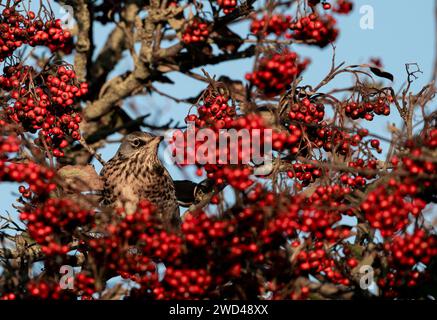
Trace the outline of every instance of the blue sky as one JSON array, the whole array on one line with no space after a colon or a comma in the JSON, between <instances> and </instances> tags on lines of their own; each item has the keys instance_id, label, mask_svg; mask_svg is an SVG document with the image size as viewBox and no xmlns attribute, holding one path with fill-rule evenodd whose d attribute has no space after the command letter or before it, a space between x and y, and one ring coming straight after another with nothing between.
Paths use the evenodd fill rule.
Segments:
<instances>
[{"instance_id":1,"label":"blue sky","mask_svg":"<svg viewBox=\"0 0 437 320\"><path fill-rule=\"evenodd\" d=\"M348 64L358 64L368 62L370 57L381 57L385 70L395 75L394 87L398 89L404 85L406 78L405 63L418 63L423 73L412 85L412 90L418 90L430 80L434 61L435 50L434 33L435 26L434 15L434 1L430 0L413 1L409 0L356 0L353 13L346 16L338 16L338 25L340 29L340 35L336 43L336 62L344 61ZM148 120L154 119L156 124L164 124L171 118L182 122L191 106L184 104L176 104L155 94L151 96L139 97L135 99L141 113L151 113L156 115ZM332 50L329 46L324 49L315 48L302 45L293 45L292 49L298 52L301 56L311 58L312 62L303 76L303 84L315 85L325 76L330 67ZM206 85L178 74L170 74L175 85L156 85L160 89L176 97L184 98L194 96ZM232 78L244 80L244 74L252 68L252 59L245 59L214 66L208 66L204 67L209 74L217 76L226 75ZM0 183L0 201L2 214L7 210L13 214L15 210L11 206L15 199L18 185L6 183ZM386 129L388 122L400 123L398 118L393 111L390 117L377 117L375 121L366 124L370 131L388 137ZM361 30L360 25L361 16L358 8L364 5L371 5L374 9L375 21L373 30ZM132 62L127 54L125 58L117 66L111 76L122 73L132 68ZM97 48L103 45L102 41L108 33L108 28L97 26L95 30L95 36ZM105 160L109 160L116 151L117 145L112 144L101 151ZM351 82L350 75L342 75L332 84L336 86L348 86ZM241 34L245 34L248 29L247 23L234 26L234 30ZM177 168L168 168L175 179L183 178L182 173ZM95 162L98 171L101 165ZM56 13L58 6L53 6ZM264 1L258 1L261 5ZM200 73L200 69L194 71Z\"/></svg>"}]
</instances>

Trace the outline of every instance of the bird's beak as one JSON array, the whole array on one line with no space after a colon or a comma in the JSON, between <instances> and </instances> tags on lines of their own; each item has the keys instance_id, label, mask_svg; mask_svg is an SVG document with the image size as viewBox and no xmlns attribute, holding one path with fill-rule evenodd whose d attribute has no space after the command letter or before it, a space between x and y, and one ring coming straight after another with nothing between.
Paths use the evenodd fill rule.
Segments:
<instances>
[{"instance_id":1,"label":"bird's beak","mask_svg":"<svg viewBox=\"0 0 437 320\"><path fill-rule=\"evenodd\" d=\"M160 143L164 138L163 136L157 136L153 138L156 142Z\"/></svg>"}]
</instances>

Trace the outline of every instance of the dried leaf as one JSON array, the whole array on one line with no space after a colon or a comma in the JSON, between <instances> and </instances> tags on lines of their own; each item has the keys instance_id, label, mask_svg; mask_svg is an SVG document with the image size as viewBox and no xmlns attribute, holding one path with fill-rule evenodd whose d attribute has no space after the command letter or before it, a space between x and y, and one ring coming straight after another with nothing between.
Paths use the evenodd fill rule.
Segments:
<instances>
[{"instance_id":1,"label":"dried leaf","mask_svg":"<svg viewBox=\"0 0 437 320\"><path fill-rule=\"evenodd\" d=\"M380 77L388 79L391 81L395 80L394 79L394 76L390 73L380 69L376 67L370 67L370 71L377 76Z\"/></svg>"},{"instance_id":2,"label":"dried leaf","mask_svg":"<svg viewBox=\"0 0 437 320\"><path fill-rule=\"evenodd\" d=\"M172 18L168 20L169 25L176 31L181 31L185 23L185 19L179 18Z\"/></svg>"},{"instance_id":3,"label":"dried leaf","mask_svg":"<svg viewBox=\"0 0 437 320\"><path fill-rule=\"evenodd\" d=\"M394 80L394 76L390 73L374 66L372 66L368 64L363 64L361 65L352 65L348 67L353 68L369 68L371 72L375 75L379 77L385 78L391 81L392 81Z\"/></svg>"},{"instance_id":4,"label":"dried leaf","mask_svg":"<svg viewBox=\"0 0 437 320\"><path fill-rule=\"evenodd\" d=\"M64 179L67 184L77 191L84 191L101 190L103 187L103 183L100 177L95 170L93 166L89 165L69 165L61 168L57 173Z\"/></svg>"}]
</instances>

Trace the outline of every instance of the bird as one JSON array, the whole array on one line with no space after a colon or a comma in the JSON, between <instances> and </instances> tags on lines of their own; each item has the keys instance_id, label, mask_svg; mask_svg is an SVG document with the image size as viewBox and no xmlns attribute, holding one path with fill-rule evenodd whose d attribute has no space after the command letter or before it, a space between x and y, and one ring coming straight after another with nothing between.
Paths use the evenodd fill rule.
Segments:
<instances>
[{"instance_id":1,"label":"bird","mask_svg":"<svg viewBox=\"0 0 437 320\"><path fill-rule=\"evenodd\" d=\"M123 208L126 215L133 214L136 210L138 203L142 200L147 200L155 206L156 211L164 226L171 230L179 229L181 222L179 207L176 195L174 183L171 176L158 157L158 147L163 138L147 132L138 131L129 134L124 137L118 150L114 157L104 164L100 174L103 181L102 205L115 208Z\"/></svg>"}]
</instances>

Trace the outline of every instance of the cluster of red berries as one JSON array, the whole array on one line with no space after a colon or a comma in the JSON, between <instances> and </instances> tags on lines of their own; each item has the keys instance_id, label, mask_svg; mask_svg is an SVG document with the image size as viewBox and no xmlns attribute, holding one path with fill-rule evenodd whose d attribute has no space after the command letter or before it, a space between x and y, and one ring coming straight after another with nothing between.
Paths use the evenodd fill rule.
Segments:
<instances>
[{"instance_id":1,"label":"cluster of red berries","mask_svg":"<svg viewBox=\"0 0 437 320\"><path fill-rule=\"evenodd\" d=\"M18 152L20 148L20 142L16 135L9 135L7 136L0 136L0 160L1 162L2 158L6 158L6 154ZM4 121L0 121L0 126L1 126L5 125L2 122ZM3 165L0 161L0 171Z\"/></svg>"},{"instance_id":2,"label":"cluster of red berries","mask_svg":"<svg viewBox=\"0 0 437 320\"><path fill-rule=\"evenodd\" d=\"M207 40L210 32L209 29L208 23L201 20L197 18L193 18L195 19L190 20L187 25L185 29L182 37L182 41L186 44L195 44L208 41Z\"/></svg>"},{"instance_id":3,"label":"cluster of red berries","mask_svg":"<svg viewBox=\"0 0 437 320\"><path fill-rule=\"evenodd\" d=\"M392 236L396 231L403 230L410 224L410 213L414 219L418 216L427 205L422 199L414 197L418 190L417 186L400 183L391 178L387 186L381 186L367 195L366 200L361 204L361 208L365 214L366 219L369 221L372 227L378 229L383 237Z\"/></svg>"},{"instance_id":4,"label":"cluster of red berries","mask_svg":"<svg viewBox=\"0 0 437 320\"><path fill-rule=\"evenodd\" d=\"M31 299L46 300L46 299L57 300L63 300L68 298L70 291L62 289L58 282L53 281L49 281L39 280L41 281L31 280L27 285L27 291Z\"/></svg>"},{"instance_id":5,"label":"cluster of red berries","mask_svg":"<svg viewBox=\"0 0 437 320\"><path fill-rule=\"evenodd\" d=\"M250 137L234 140L230 134L230 142L226 149L218 150L219 158L226 159L226 165L220 165L220 161L213 164L209 164L204 167L207 172L207 177L214 180L219 184L226 182L238 190L245 190L254 183L250 176L253 171L252 167L248 165L248 162L256 160L254 157L264 157L263 150L258 150L258 142L262 144L265 140L267 132L262 116L253 113L235 118L229 127L238 131L236 132L248 132ZM275 141L275 137L279 134L276 132L272 132L272 141ZM275 144L271 147L275 148Z\"/></svg>"},{"instance_id":6,"label":"cluster of red berries","mask_svg":"<svg viewBox=\"0 0 437 320\"><path fill-rule=\"evenodd\" d=\"M345 195L350 194L352 190L336 185L331 186L319 186L312 195L308 198L297 196L291 198L285 210L281 210L279 214L268 223L268 227L262 231L261 235L266 243L270 243L279 233L282 237L286 236L289 237L293 235L295 231L299 231L309 233L314 237L332 242L349 237L350 233L350 228L343 226L332 227L341 220L342 214L349 214L347 205L345 202Z\"/></svg>"},{"instance_id":7,"label":"cluster of red berries","mask_svg":"<svg viewBox=\"0 0 437 320\"><path fill-rule=\"evenodd\" d=\"M262 150L255 149L260 146L255 141L262 143L267 137L263 118L256 114L248 114L244 116L236 117L235 107L228 104L230 99L222 95L206 94L202 103L198 108L198 115L192 114L186 117L186 123L194 122L195 127L190 127L184 132L176 132L172 139L173 154L180 165L190 164L197 164L205 169L209 178L215 181L219 185L226 182L239 190L244 190L254 183L250 178L253 169L247 165L255 155L263 158ZM224 132L220 129L235 129L231 132ZM279 133L272 133L273 141ZM243 134L240 138L241 132L248 133L248 135ZM238 133L238 136L233 136L233 133ZM225 141L225 147L221 142Z\"/></svg>"},{"instance_id":8,"label":"cluster of red berries","mask_svg":"<svg viewBox=\"0 0 437 320\"><path fill-rule=\"evenodd\" d=\"M303 286L298 290L294 290L290 293L289 298L292 300L306 300L309 296L311 290L310 289L308 286Z\"/></svg>"},{"instance_id":9,"label":"cluster of red berries","mask_svg":"<svg viewBox=\"0 0 437 320\"><path fill-rule=\"evenodd\" d=\"M360 175L355 176L346 174L342 174L340 177L340 179L341 183L342 183L349 186L349 187L356 188L362 187L366 185L366 180Z\"/></svg>"},{"instance_id":10,"label":"cluster of red berries","mask_svg":"<svg viewBox=\"0 0 437 320\"><path fill-rule=\"evenodd\" d=\"M323 104L319 104L314 102L307 98L303 98L302 100L297 103L291 104L289 114L288 112L289 118L292 122L296 121L309 124L313 123L315 124L319 123L323 120L325 113L325 109Z\"/></svg>"},{"instance_id":11,"label":"cluster of red berries","mask_svg":"<svg viewBox=\"0 0 437 320\"><path fill-rule=\"evenodd\" d=\"M55 71L48 70L37 75L31 67L22 67L19 65L5 68L4 76L0 78L0 86L11 90L10 97L12 100L11 104L6 110L8 115L13 121L22 125L25 130L33 133L39 130L44 138L45 142L37 138L36 142L42 145L45 143L50 147L54 156L59 157L65 156L62 150L70 144L66 137L70 137L74 140L80 140L79 125L82 119L78 112L77 99L81 97L87 93L88 87L86 83L78 83L75 73L69 66L58 66Z\"/></svg>"},{"instance_id":12,"label":"cluster of red berries","mask_svg":"<svg viewBox=\"0 0 437 320\"><path fill-rule=\"evenodd\" d=\"M333 11L339 14L349 14L353 9L353 4L351 1L345 0L337 0L335 7L334 6Z\"/></svg>"},{"instance_id":13,"label":"cluster of red berries","mask_svg":"<svg viewBox=\"0 0 437 320\"><path fill-rule=\"evenodd\" d=\"M341 186L339 183L326 186L318 186L315 191L306 201L305 205L307 209L311 209L330 211L333 217L327 216L332 221L336 221L341 214L352 216L354 215L349 203L347 201L345 197L351 193L352 189L347 186ZM337 227L334 233L330 233L329 237L335 236L347 237L348 233L348 230ZM319 222L328 226L331 222L326 223L326 222ZM305 221L303 221L304 225Z\"/></svg>"},{"instance_id":14,"label":"cluster of red berries","mask_svg":"<svg viewBox=\"0 0 437 320\"><path fill-rule=\"evenodd\" d=\"M429 235L424 229L417 229L411 234L396 235L392 241L384 243L384 248L388 256L389 269L386 275L378 279L378 285L382 291L385 297L393 298L399 295L403 288L411 288L416 286L420 283L425 281L430 275L427 269L416 268L421 263L427 265L437 256L437 237L433 234Z\"/></svg>"},{"instance_id":15,"label":"cluster of red berries","mask_svg":"<svg viewBox=\"0 0 437 320\"><path fill-rule=\"evenodd\" d=\"M59 282L52 279L48 280L42 280L44 279L36 280L34 279L28 282L26 286L26 292L24 298L43 300L49 299L52 300L77 300L78 295L83 300L87 300L92 299L92 296L95 291L95 279L82 273L75 275L74 281L74 289L63 289L59 283ZM0 300L15 300L23 297L21 294L9 293L0 298Z\"/></svg>"},{"instance_id":16,"label":"cluster of red berries","mask_svg":"<svg viewBox=\"0 0 437 320\"><path fill-rule=\"evenodd\" d=\"M362 187L366 185L366 180L369 180L375 178L377 174L377 168L378 164L377 160L373 159L369 159L367 162L360 158L359 157L356 161L352 161L348 162L348 167L351 168L357 169L357 173L345 173L340 176L340 182L345 185L347 185L352 188Z\"/></svg>"},{"instance_id":17,"label":"cluster of red berries","mask_svg":"<svg viewBox=\"0 0 437 320\"><path fill-rule=\"evenodd\" d=\"M35 13L31 11L25 16L18 12L15 7L10 7L4 9L0 16L0 62L12 55L15 50L24 44L28 44L32 46L41 45L49 47L52 52L60 50L68 54L72 51L73 46L71 32L62 30L61 21L52 19L45 22L39 18L36 17Z\"/></svg>"},{"instance_id":18,"label":"cluster of red berries","mask_svg":"<svg viewBox=\"0 0 437 320\"><path fill-rule=\"evenodd\" d=\"M353 135L334 127L330 126L323 120L324 114L324 105L312 102L305 97L303 100L292 105L290 109L289 116L291 123L288 128L290 133L294 135L298 134L301 138L297 139L297 143L290 150L293 155L306 150L306 149L321 148L328 152L335 152L344 155L348 154L351 150L351 146L358 146L363 137L367 135L364 131ZM307 139L301 139L304 135Z\"/></svg>"},{"instance_id":19,"label":"cluster of red berries","mask_svg":"<svg viewBox=\"0 0 437 320\"><path fill-rule=\"evenodd\" d=\"M302 136L302 130L297 127L298 126L293 126L293 129L290 129L291 132L279 131L281 132L274 131L272 136L272 140L273 144L272 146L274 150L280 151L286 149L286 148L291 150L291 153L295 154L299 151L298 144Z\"/></svg>"},{"instance_id":20,"label":"cluster of red berries","mask_svg":"<svg viewBox=\"0 0 437 320\"><path fill-rule=\"evenodd\" d=\"M354 120L360 119L365 119L369 121L372 121L374 117L374 114L388 116L390 113L390 106L386 99L380 98L374 101L360 102L362 103L356 102L350 102L345 104L344 109L347 116Z\"/></svg>"},{"instance_id":21,"label":"cluster of red berries","mask_svg":"<svg viewBox=\"0 0 437 320\"><path fill-rule=\"evenodd\" d=\"M250 28L251 33L257 35L261 35L266 36L270 34L273 34L279 37L285 34L289 28L291 21L291 16L287 15L278 14L270 15L264 15L258 19L255 15L252 19L252 22Z\"/></svg>"},{"instance_id":22,"label":"cluster of red berries","mask_svg":"<svg viewBox=\"0 0 437 320\"><path fill-rule=\"evenodd\" d=\"M243 266L248 263L261 263L264 259L261 246L257 243L258 239L253 235L254 228L261 230L264 226L265 212L275 201L275 196L271 192L271 196L259 197L261 206L248 206L235 213L221 217L214 216L208 217L204 212L188 215L181 226L183 243L179 244L184 248L178 259L173 259L167 262L164 278L160 283L150 277L148 282L145 277L141 283L144 289L148 288L147 292L152 292L153 297L159 299L185 299L189 298L193 299L209 297L211 289L232 279L240 276ZM193 265L197 266L194 270Z\"/></svg>"},{"instance_id":23,"label":"cluster of red berries","mask_svg":"<svg viewBox=\"0 0 437 320\"><path fill-rule=\"evenodd\" d=\"M76 75L74 71L70 66L59 66L56 70L55 74L48 74L46 80L47 88L50 92L51 98L57 104L65 108L71 106L74 102L74 98L78 98L84 95L88 92L88 83L78 83L76 79Z\"/></svg>"},{"instance_id":24,"label":"cluster of red berries","mask_svg":"<svg viewBox=\"0 0 437 320\"><path fill-rule=\"evenodd\" d=\"M234 11L236 8L238 4L238 1L236 0L217 0L217 2L219 6L223 11L226 14L228 14Z\"/></svg>"},{"instance_id":25,"label":"cluster of red berries","mask_svg":"<svg viewBox=\"0 0 437 320\"><path fill-rule=\"evenodd\" d=\"M161 300L186 299L200 299L206 297L212 282L212 277L208 274L207 270L201 269L175 269L171 267L167 267L163 281L156 286L152 288L152 291L155 299Z\"/></svg>"},{"instance_id":26,"label":"cluster of red berries","mask_svg":"<svg viewBox=\"0 0 437 320\"><path fill-rule=\"evenodd\" d=\"M309 232L318 239L327 241L333 243L341 239L349 237L350 233L349 228L341 227L333 228L334 224L341 220L341 213L338 209L332 210L319 209L309 208L304 208L300 215L300 225L299 229L304 232Z\"/></svg>"},{"instance_id":27,"label":"cluster of red berries","mask_svg":"<svg viewBox=\"0 0 437 320\"><path fill-rule=\"evenodd\" d=\"M274 53L261 58L255 71L251 73L246 74L246 78L251 84L255 86L267 96L269 97L273 97L284 92L294 79L298 77L305 69L309 63L308 58L301 62L297 54L289 50L285 50L281 53Z\"/></svg>"},{"instance_id":28,"label":"cluster of red berries","mask_svg":"<svg viewBox=\"0 0 437 320\"><path fill-rule=\"evenodd\" d=\"M8 181L21 183L26 182L29 186L29 188L20 187L20 193L26 195L30 195L29 192L40 195L49 193L56 189L56 184L52 181L55 174L52 170L32 162L20 163L7 163L3 160L0 160L0 177L1 181Z\"/></svg>"},{"instance_id":29,"label":"cluster of red berries","mask_svg":"<svg viewBox=\"0 0 437 320\"><path fill-rule=\"evenodd\" d=\"M420 262L426 265L428 265L435 256L437 256L437 237L434 235L429 235L422 229L418 229L412 234L397 235L391 242L385 243L384 247L386 251L390 253L389 259L391 264L404 268L410 269Z\"/></svg>"},{"instance_id":30,"label":"cluster of red berries","mask_svg":"<svg viewBox=\"0 0 437 320\"><path fill-rule=\"evenodd\" d=\"M192 246L197 247L202 247L207 245L215 239L224 238L228 237L235 232L235 227L226 220L213 219L207 216L204 212L199 212L196 216L188 215L182 226L182 230L186 243Z\"/></svg>"},{"instance_id":31,"label":"cluster of red berries","mask_svg":"<svg viewBox=\"0 0 437 320\"><path fill-rule=\"evenodd\" d=\"M346 286L350 285L350 281L346 275L344 275L334 259L328 255L324 249L324 242L320 241L316 241L311 249L303 250L299 252L296 257L297 267L295 272L298 274L319 274L325 277L329 281L336 284L341 284ZM300 244L297 242L294 245L296 246Z\"/></svg>"},{"instance_id":32,"label":"cluster of red berries","mask_svg":"<svg viewBox=\"0 0 437 320\"><path fill-rule=\"evenodd\" d=\"M153 206L147 201L141 201L135 213L124 216L121 221L117 220L107 225L104 231L105 237L90 239L86 244L90 249L89 254L93 256L97 261L106 261L106 266L108 269L118 273L124 277L140 282L151 279L149 273L155 271L155 266L152 259L156 261L171 262L175 262L180 253L181 247L181 240L177 235L167 232L163 226L164 222L157 215Z\"/></svg>"},{"instance_id":33,"label":"cluster of red berries","mask_svg":"<svg viewBox=\"0 0 437 320\"><path fill-rule=\"evenodd\" d=\"M44 202L41 206L37 207L32 210L21 212L20 219L27 222L27 227L30 235L36 242L42 246L42 251L47 255L59 254L63 255L67 254L70 249L67 243L62 243L61 238L65 238L65 234L72 235L77 228L82 226L91 224L94 216L94 212L80 208L80 206L68 199L62 199L50 198Z\"/></svg>"},{"instance_id":34,"label":"cluster of red berries","mask_svg":"<svg viewBox=\"0 0 437 320\"><path fill-rule=\"evenodd\" d=\"M424 145L428 148L432 150L436 149L437 147L437 128L433 128L431 129L423 132L422 135L424 141Z\"/></svg>"},{"instance_id":35,"label":"cluster of red berries","mask_svg":"<svg viewBox=\"0 0 437 320\"><path fill-rule=\"evenodd\" d=\"M288 114L290 122L288 128L291 135L296 137L295 141L290 147L290 151L292 154L296 154L302 150L302 142L307 143L306 140L303 141L304 134L311 141L310 148L332 148L332 137L335 136L335 142L337 143L345 139L340 139L339 134L333 129L326 126L323 120L325 113L324 105L316 102L308 98L304 98L290 105Z\"/></svg>"},{"instance_id":36,"label":"cluster of red berries","mask_svg":"<svg viewBox=\"0 0 437 320\"><path fill-rule=\"evenodd\" d=\"M373 179L376 175L376 171L378 164L377 160L373 159L370 159L366 161L360 158L356 159L358 160L348 162L348 167L350 168L354 168L358 170L362 170L362 171L359 175L369 180L369 179Z\"/></svg>"},{"instance_id":37,"label":"cluster of red berries","mask_svg":"<svg viewBox=\"0 0 437 320\"><path fill-rule=\"evenodd\" d=\"M338 128L332 127L326 125L322 122L322 126L316 129L316 132L309 137L315 145L319 148L323 148L326 152L334 152L342 155L346 155L350 153L352 149L351 147L355 147L359 145L364 137L368 135L368 131L366 129L360 130L355 134L353 134L344 131ZM378 142L378 146L373 148L376 148L378 152L381 152L381 148L379 146L379 140ZM372 147L377 143L371 142Z\"/></svg>"},{"instance_id":38,"label":"cluster of red berries","mask_svg":"<svg viewBox=\"0 0 437 320\"><path fill-rule=\"evenodd\" d=\"M14 133L7 136L0 136L0 181L6 181L22 183L28 183L29 187L20 186L19 191L24 198L31 198L33 193L40 195L47 194L56 189L56 185L52 181L55 174L52 170L49 169L32 162L20 163L9 162L8 159L10 153L18 152L20 148L20 142L18 138ZM4 127L6 126L6 122L0 119L0 125Z\"/></svg>"},{"instance_id":39,"label":"cluster of red berries","mask_svg":"<svg viewBox=\"0 0 437 320\"><path fill-rule=\"evenodd\" d=\"M83 300L91 300L93 299L93 295L96 291L96 282L95 278L91 276L84 272L83 272L76 274L74 277L74 289L81 298Z\"/></svg>"},{"instance_id":40,"label":"cluster of red berries","mask_svg":"<svg viewBox=\"0 0 437 320\"><path fill-rule=\"evenodd\" d=\"M238 167L225 166L222 171L215 171L211 170L211 166L205 166L205 170L208 172L207 176L214 179L219 184L220 181L226 181L233 187L238 190L245 190L253 184L253 182L250 177L252 173L252 169L248 166Z\"/></svg>"},{"instance_id":41,"label":"cluster of red berries","mask_svg":"<svg viewBox=\"0 0 437 320\"><path fill-rule=\"evenodd\" d=\"M229 98L225 96L221 95L213 95L205 97L202 104L197 108L199 116L194 115L190 115L186 117L186 122L194 122L197 127L203 128L207 126L213 126L213 130L214 129L230 128L236 115L236 111L234 106L229 104Z\"/></svg>"},{"instance_id":42,"label":"cluster of red berries","mask_svg":"<svg viewBox=\"0 0 437 320\"><path fill-rule=\"evenodd\" d=\"M0 76L0 88L4 89L5 91L9 91L15 88L19 88L21 84L25 81L26 78L30 78L34 73L33 67L25 65L12 65L8 66L5 66L3 70L4 74Z\"/></svg>"},{"instance_id":43,"label":"cluster of red berries","mask_svg":"<svg viewBox=\"0 0 437 320\"><path fill-rule=\"evenodd\" d=\"M203 212L193 215L187 217L182 226L183 235L187 246L195 251L199 252L204 249L206 255L211 256L217 254L226 256L226 258L231 260L243 257L255 257L255 260L263 260L257 243L257 239L251 235L251 230L256 229L261 230L264 226L264 218L266 215L264 207L257 208L253 206L247 206L234 214L223 217L209 217Z\"/></svg>"},{"instance_id":44,"label":"cluster of red berries","mask_svg":"<svg viewBox=\"0 0 437 320\"><path fill-rule=\"evenodd\" d=\"M61 20L58 19L54 20L50 20L45 23L41 21L37 21L35 24L37 30L35 34L28 43L32 46L42 45L46 46L53 52L57 51L61 51L67 54L71 53L73 47L72 36L70 32L62 29L62 24Z\"/></svg>"},{"instance_id":45,"label":"cluster of red berries","mask_svg":"<svg viewBox=\"0 0 437 320\"><path fill-rule=\"evenodd\" d=\"M326 10L330 10L332 6L331 5L329 2L320 0L308 0L308 5L312 7L314 7L318 5L318 4L322 4L323 9Z\"/></svg>"},{"instance_id":46,"label":"cluster of red berries","mask_svg":"<svg viewBox=\"0 0 437 320\"><path fill-rule=\"evenodd\" d=\"M410 173L415 176L427 175L431 175L436 174L437 170L437 165L436 161L430 160L432 159L427 160L423 158L424 152L421 148L414 147L409 149L409 156L403 156L401 160L402 160L402 165L403 169L404 169ZM392 159L392 163L396 166L398 162L397 157ZM434 131L437 132L437 130Z\"/></svg>"},{"instance_id":47,"label":"cluster of red berries","mask_svg":"<svg viewBox=\"0 0 437 320\"><path fill-rule=\"evenodd\" d=\"M292 170L288 171L287 174L289 178L295 178L301 181L302 185L302 186L306 186L313 182L318 178L322 177L322 169L315 163L304 164L300 163L296 163L292 165Z\"/></svg>"},{"instance_id":48,"label":"cluster of red berries","mask_svg":"<svg viewBox=\"0 0 437 320\"><path fill-rule=\"evenodd\" d=\"M437 162L433 158L434 151L437 149L437 129L429 129L422 132L413 140L407 141L405 145L405 153L392 157L391 162L395 171L402 171L406 172L410 175L405 178L405 183L412 184L418 186L420 194L419 196L427 200L435 198L436 181L432 178L437 172Z\"/></svg>"},{"instance_id":49,"label":"cluster of red berries","mask_svg":"<svg viewBox=\"0 0 437 320\"><path fill-rule=\"evenodd\" d=\"M282 243L284 238L290 238L294 237L296 233L299 229L299 224L297 220L297 213L296 208L299 207L295 204L291 204L286 211L279 213L278 216L270 220L267 225L266 228L261 231L260 236L264 245L268 246L277 241Z\"/></svg>"},{"instance_id":50,"label":"cluster of red berries","mask_svg":"<svg viewBox=\"0 0 437 320\"><path fill-rule=\"evenodd\" d=\"M17 295L14 293L4 293L1 297L0 295L0 300L15 300L17 299Z\"/></svg>"},{"instance_id":51,"label":"cluster of red berries","mask_svg":"<svg viewBox=\"0 0 437 320\"><path fill-rule=\"evenodd\" d=\"M300 227L298 215L300 209L303 201L303 197L292 197L283 210L279 210L266 224L266 225L260 233L261 240L264 246L270 246L273 244L279 244L283 243L284 239L293 239ZM258 190L257 195L250 194L249 197L253 201L255 195L257 202L261 204L263 208L270 206L276 207L277 203L277 199L273 193L268 193L264 195L260 194L261 190ZM253 216L251 223L257 225L264 221L266 214L260 214L260 212L256 210L252 210L251 212Z\"/></svg>"},{"instance_id":52,"label":"cluster of red berries","mask_svg":"<svg viewBox=\"0 0 437 320\"><path fill-rule=\"evenodd\" d=\"M416 161L411 158L407 156L403 156L405 157L402 157L402 167L403 167L409 172L415 175L417 175L420 173L424 173L425 171L430 171L432 172L434 168L434 165L431 161L427 166L430 170L426 170L425 167L421 166L421 162L416 160ZM396 169L399 165L400 161L398 156L394 156L391 160L391 163ZM423 152L419 149L416 149L412 151L415 155L419 155Z\"/></svg>"},{"instance_id":53,"label":"cluster of red berries","mask_svg":"<svg viewBox=\"0 0 437 320\"><path fill-rule=\"evenodd\" d=\"M338 29L336 29L336 21L331 15L327 15L319 16L313 13L308 16L302 17L298 21L290 23L290 28L292 32L289 37L296 40L303 41L311 45L316 45L322 48L330 43L335 41L339 33Z\"/></svg>"}]
</instances>

